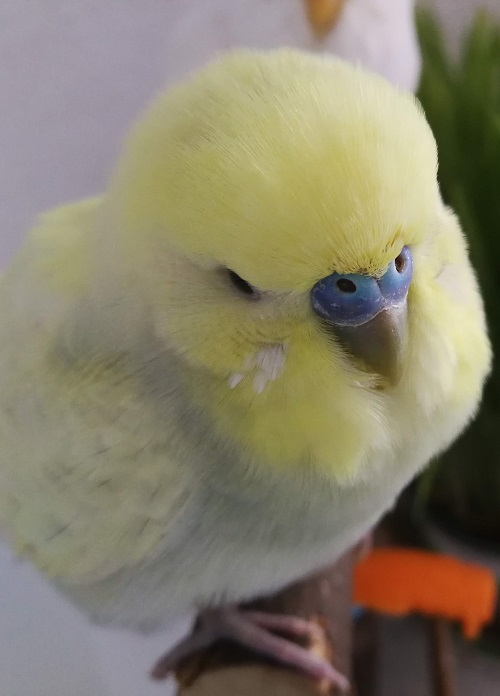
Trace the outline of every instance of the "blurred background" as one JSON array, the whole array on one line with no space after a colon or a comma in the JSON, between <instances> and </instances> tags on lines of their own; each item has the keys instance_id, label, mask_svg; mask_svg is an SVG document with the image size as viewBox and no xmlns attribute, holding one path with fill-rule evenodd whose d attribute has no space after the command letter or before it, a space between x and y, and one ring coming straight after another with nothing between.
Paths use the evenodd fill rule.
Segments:
<instances>
[{"instance_id":1,"label":"blurred background","mask_svg":"<svg viewBox=\"0 0 500 696\"><path fill-rule=\"evenodd\" d=\"M500 259L500 0L421 0L417 32L413 0L340 0L329 21L308 15L307 0L27 0L0 0L0 266L8 263L39 211L102 191L123 137L139 111L157 91L213 57L218 51L238 45L267 48L285 45L320 52L326 51L376 70L401 87L418 93L436 135L440 153L440 181L445 199L457 210L468 236L473 259L485 296L494 347L500 343L500 319L497 307ZM190 617L166 634L146 638L94 628L48 586L34 570L0 546L0 694L8 696L169 696L171 687L149 683L146 674L154 659L185 631ZM479 418L462 440L406 492L394 523L428 546L488 565L500 578L500 375L494 369ZM379 696L423 696L429 693L428 643L421 618L381 620ZM500 695L500 627L493 624L477 645L464 644L457 634L455 642L460 696Z\"/></svg>"}]
</instances>

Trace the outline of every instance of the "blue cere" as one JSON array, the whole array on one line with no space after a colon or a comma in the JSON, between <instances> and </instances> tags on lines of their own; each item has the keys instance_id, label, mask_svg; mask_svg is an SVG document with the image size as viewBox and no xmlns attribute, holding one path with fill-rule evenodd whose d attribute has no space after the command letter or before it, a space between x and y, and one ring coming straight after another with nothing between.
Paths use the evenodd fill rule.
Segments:
<instances>
[{"instance_id":1,"label":"blue cere","mask_svg":"<svg viewBox=\"0 0 500 696\"><path fill-rule=\"evenodd\" d=\"M387 304L399 304L406 296L412 279L413 271L413 263L411 251L407 247L403 247L402 251L389 265L383 276L379 279L378 284Z\"/></svg>"},{"instance_id":2,"label":"blue cere","mask_svg":"<svg viewBox=\"0 0 500 696\"><path fill-rule=\"evenodd\" d=\"M377 278L360 274L342 274L334 273L322 279L316 283L311 292L311 300L314 311L325 320L334 324L345 326L356 326L361 325L372 319L383 309L402 303L406 296L411 282L413 271L412 255L408 248L404 247L400 253L390 264L381 278Z\"/></svg>"}]
</instances>

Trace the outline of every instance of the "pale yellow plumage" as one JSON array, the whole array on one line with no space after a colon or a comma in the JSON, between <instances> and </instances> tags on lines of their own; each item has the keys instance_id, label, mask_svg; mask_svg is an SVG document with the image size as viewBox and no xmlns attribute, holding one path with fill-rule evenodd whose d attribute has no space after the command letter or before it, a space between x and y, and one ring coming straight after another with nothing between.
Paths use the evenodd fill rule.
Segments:
<instances>
[{"instance_id":1,"label":"pale yellow plumage","mask_svg":"<svg viewBox=\"0 0 500 696\"><path fill-rule=\"evenodd\" d=\"M236 600L279 587L337 556L389 507L403 485L437 452L452 441L474 413L491 359L481 302L458 223L441 202L436 181L436 155L433 137L412 96L399 93L379 78L337 61L284 51L266 54L245 53L227 57L157 100L134 129L103 197L47 214L0 283L0 524L9 539L95 617L115 624L150 626L187 607L219 598ZM327 334L312 311L309 294L316 281L334 272L380 275L405 245L412 249L414 273L408 297L408 339L402 376L397 386L381 389L378 376L364 369ZM227 267L259 289L258 300L238 293L228 280Z\"/></svg>"},{"instance_id":2,"label":"pale yellow plumage","mask_svg":"<svg viewBox=\"0 0 500 696\"><path fill-rule=\"evenodd\" d=\"M82 312L81 332L73 333L69 317L75 311L92 278L91 257L87 236L101 201L96 199L58 209L42 217L21 254L4 276L0 305L2 316L2 348L1 355L2 419L0 427L2 450L0 519L18 551L29 556L51 576L94 578L138 561L152 553L172 513L170 504L183 475L173 477L160 450L156 456L148 452L146 466L141 466L143 444L162 440L166 434L152 432L152 419L148 404L138 399L130 362L120 345L102 355L99 351L99 340L90 347L91 336L84 336L87 324Z\"/></svg>"}]
</instances>

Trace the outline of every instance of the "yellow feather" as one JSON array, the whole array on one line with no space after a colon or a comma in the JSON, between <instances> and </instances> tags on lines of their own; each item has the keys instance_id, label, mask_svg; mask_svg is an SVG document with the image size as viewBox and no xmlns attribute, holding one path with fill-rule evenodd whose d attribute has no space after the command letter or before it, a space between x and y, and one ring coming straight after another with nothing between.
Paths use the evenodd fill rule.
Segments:
<instances>
[{"instance_id":1,"label":"yellow feather","mask_svg":"<svg viewBox=\"0 0 500 696\"><path fill-rule=\"evenodd\" d=\"M413 95L401 93L382 79L340 61L290 51L267 54L238 53L208 68L155 101L130 138L113 183L115 192L128 191L120 200L123 223L135 245L139 225L144 234L168 234L168 238L185 253L223 263L263 290L304 290L332 271L378 273L398 254L403 243L419 242L430 225L439 194L434 174L437 167L435 141ZM261 261L265 249L266 263Z\"/></svg>"}]
</instances>

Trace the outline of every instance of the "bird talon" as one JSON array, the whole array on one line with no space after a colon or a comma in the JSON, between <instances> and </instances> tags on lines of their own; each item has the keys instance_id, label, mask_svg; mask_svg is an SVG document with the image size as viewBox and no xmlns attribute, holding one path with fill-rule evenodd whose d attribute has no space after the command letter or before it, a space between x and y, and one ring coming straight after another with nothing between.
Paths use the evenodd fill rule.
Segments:
<instances>
[{"instance_id":1,"label":"bird talon","mask_svg":"<svg viewBox=\"0 0 500 696\"><path fill-rule=\"evenodd\" d=\"M202 615L201 620L191 635L180 642L157 662L150 674L154 680L163 680L174 671L180 662L200 649L207 648L220 639L230 639L254 652L258 653L289 667L294 668L317 681L334 685L344 692L350 689L349 681L324 658L315 654L291 641L273 634L272 630L298 637L306 637L315 642L324 641L324 630L313 622L299 617L254 611L227 610L211 610Z\"/></svg>"}]
</instances>

